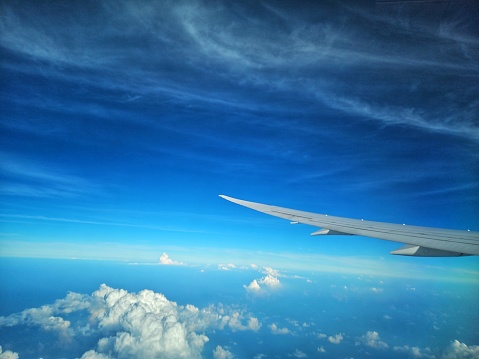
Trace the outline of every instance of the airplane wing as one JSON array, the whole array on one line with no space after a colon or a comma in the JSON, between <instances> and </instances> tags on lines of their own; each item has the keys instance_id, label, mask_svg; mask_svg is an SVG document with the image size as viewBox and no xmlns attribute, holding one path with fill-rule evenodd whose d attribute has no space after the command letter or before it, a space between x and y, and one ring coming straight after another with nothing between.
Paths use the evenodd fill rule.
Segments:
<instances>
[{"instance_id":1,"label":"airplane wing","mask_svg":"<svg viewBox=\"0 0 479 359\"><path fill-rule=\"evenodd\" d=\"M358 235L408 244L390 253L397 255L431 257L442 257L470 255L479 255L479 232L424 227L378 222L369 221L324 215L280 207L236 199L225 195L219 195L224 199L266 214L289 220L293 223L301 223L322 228L310 235Z\"/></svg>"}]
</instances>

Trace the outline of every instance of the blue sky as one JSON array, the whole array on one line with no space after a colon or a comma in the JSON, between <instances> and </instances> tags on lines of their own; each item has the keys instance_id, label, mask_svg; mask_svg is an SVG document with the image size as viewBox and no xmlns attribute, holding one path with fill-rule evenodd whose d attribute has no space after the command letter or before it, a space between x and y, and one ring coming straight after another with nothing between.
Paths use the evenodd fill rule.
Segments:
<instances>
[{"instance_id":1,"label":"blue sky","mask_svg":"<svg viewBox=\"0 0 479 359\"><path fill-rule=\"evenodd\" d=\"M9 263L7 258L104 260L146 264L157 263L165 251L173 260L198 269L231 265L250 268L250 264L285 271L310 271L340 275L378 275L394 278L440 279L448 283L470 283L477 291L479 268L478 258L405 258L388 255L400 244L359 237L310 238L315 229L263 215L221 200L219 194L297 209L339 216L446 228L479 230L479 107L478 2L300 2L118 1L7 1L0 3L0 127L0 256ZM92 294L103 282L92 277L92 288L64 289ZM60 293L44 302L24 304L35 308L63 297ZM115 289L142 290L117 284Z\"/></svg>"}]
</instances>

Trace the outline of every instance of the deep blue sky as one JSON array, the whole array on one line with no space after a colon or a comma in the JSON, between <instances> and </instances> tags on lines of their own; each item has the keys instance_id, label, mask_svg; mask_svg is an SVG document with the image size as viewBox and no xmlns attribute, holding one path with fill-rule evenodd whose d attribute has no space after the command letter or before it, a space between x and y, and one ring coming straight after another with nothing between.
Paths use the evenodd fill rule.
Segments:
<instances>
[{"instance_id":1,"label":"deep blue sky","mask_svg":"<svg viewBox=\"0 0 479 359\"><path fill-rule=\"evenodd\" d=\"M462 229L478 229L479 195L478 60L477 17L479 10L476 2L407 4L276 2L230 4L219 2L6 2L2 6L0 44L2 48L1 181L2 252L8 256L107 258L144 261L160 255L163 250L214 248L285 250L299 237L310 246L309 230L286 229L284 224L238 208L216 197L221 193L258 202L357 218ZM333 240L312 249L326 254L355 253L386 256L396 245L375 241ZM191 262L192 253L179 254ZM149 255L134 252L142 246Z\"/></svg>"},{"instance_id":2,"label":"deep blue sky","mask_svg":"<svg viewBox=\"0 0 479 359\"><path fill-rule=\"evenodd\" d=\"M278 251L329 255L346 254L385 256L398 245L378 241L339 239L320 241L307 236L312 229L287 228L286 224L233 206L216 197L222 193L250 200L341 216L461 229L478 229L479 198L478 59L477 18L479 11L476 2L415 4L300 3L142 2L6 2L2 3L0 30L2 84L1 137L1 187L2 253L7 256L100 258L151 261L166 250L187 262L248 261L249 253L225 255L224 249ZM465 259L458 265L477 266L477 260ZM288 265L304 264L295 258Z\"/></svg>"},{"instance_id":3,"label":"deep blue sky","mask_svg":"<svg viewBox=\"0 0 479 359\"><path fill-rule=\"evenodd\" d=\"M3 0L0 7L0 358L61 357L103 358L226 358L317 357L468 358L479 355L478 329L479 257L447 258L407 258L388 254L401 244L353 236L320 238L308 236L317 229L270 217L224 201L219 194L291 208L346 217L447 228L479 230L479 3L475 1L425 2L351 1L53 1Z\"/></svg>"},{"instance_id":4,"label":"deep blue sky","mask_svg":"<svg viewBox=\"0 0 479 359\"><path fill-rule=\"evenodd\" d=\"M314 228L298 227L233 206L217 197L221 193L249 200L341 216L450 228L478 230L479 197L478 56L478 2L404 4L313 2L148 2L108 1L74 2L2 1L0 23L1 69L1 250L4 256L53 257L155 261L166 250L179 261L193 263L249 262L252 250L258 263L268 253L286 266L305 266L304 255L332 258L341 255L417 264L423 260L393 259L387 254L399 245L376 240L339 238L321 240L307 236ZM478 270L478 260L473 258L428 263Z\"/></svg>"}]
</instances>

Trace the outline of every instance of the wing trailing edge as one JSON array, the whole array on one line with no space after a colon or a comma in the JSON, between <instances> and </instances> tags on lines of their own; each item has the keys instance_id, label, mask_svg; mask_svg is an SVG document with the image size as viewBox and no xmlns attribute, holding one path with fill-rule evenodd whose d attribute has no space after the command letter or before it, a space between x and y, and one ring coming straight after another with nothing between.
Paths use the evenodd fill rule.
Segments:
<instances>
[{"instance_id":1,"label":"wing trailing edge","mask_svg":"<svg viewBox=\"0 0 479 359\"><path fill-rule=\"evenodd\" d=\"M397 255L432 257L444 257L470 255L479 255L479 232L466 231L404 225L369 221L324 215L242 200L223 195L219 195L224 199L242 206L270 215L289 220L292 223L301 223L322 228L311 235L356 235L403 243L408 244L390 253Z\"/></svg>"}]
</instances>

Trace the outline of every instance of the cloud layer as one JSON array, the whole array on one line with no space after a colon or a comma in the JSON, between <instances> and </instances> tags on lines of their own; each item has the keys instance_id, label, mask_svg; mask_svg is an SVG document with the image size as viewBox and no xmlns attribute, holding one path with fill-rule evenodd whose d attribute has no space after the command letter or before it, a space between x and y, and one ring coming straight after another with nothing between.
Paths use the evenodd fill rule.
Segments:
<instances>
[{"instance_id":1,"label":"cloud layer","mask_svg":"<svg viewBox=\"0 0 479 359\"><path fill-rule=\"evenodd\" d=\"M10 327L19 326L39 327L46 331L50 331L69 338L98 337L96 347L84 352L82 358L104 358L113 356L117 358L200 358L204 346L209 340L205 332L215 329L221 330L228 328L233 331L260 330L261 324L258 319L246 313L223 306L217 307L211 306L201 310L192 305L180 306L168 300L164 295L148 290L144 290L138 293L131 293L121 289L114 289L103 284L91 296L70 292L64 299L58 300L53 304L31 309L5 317L0 317L0 326ZM228 352L221 348L215 348L215 355L226 357ZM11 355L7 352L1 355Z\"/></svg>"}]
</instances>

